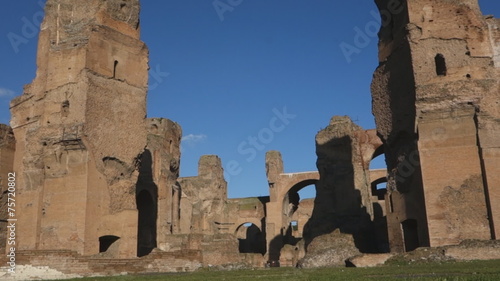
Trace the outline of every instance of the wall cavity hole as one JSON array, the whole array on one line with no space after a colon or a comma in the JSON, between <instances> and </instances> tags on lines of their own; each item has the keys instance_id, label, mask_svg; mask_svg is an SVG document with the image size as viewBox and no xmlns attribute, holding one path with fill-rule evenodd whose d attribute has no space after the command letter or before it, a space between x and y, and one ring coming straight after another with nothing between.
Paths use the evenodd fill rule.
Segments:
<instances>
[{"instance_id":1,"label":"wall cavity hole","mask_svg":"<svg viewBox=\"0 0 500 281\"><path fill-rule=\"evenodd\" d=\"M156 124L152 124L150 128L151 133L156 134L158 134L158 126Z\"/></svg>"},{"instance_id":2,"label":"wall cavity hole","mask_svg":"<svg viewBox=\"0 0 500 281\"><path fill-rule=\"evenodd\" d=\"M466 75L467 78L471 78L471 75L469 74Z\"/></svg>"},{"instance_id":3,"label":"wall cavity hole","mask_svg":"<svg viewBox=\"0 0 500 281\"><path fill-rule=\"evenodd\" d=\"M119 63L116 59L114 62L113 71L113 78L116 78L117 76L117 68Z\"/></svg>"},{"instance_id":4,"label":"wall cavity hole","mask_svg":"<svg viewBox=\"0 0 500 281\"><path fill-rule=\"evenodd\" d=\"M435 57L435 61L436 73L438 76L446 76L447 72L447 69L445 57L441 54L437 54Z\"/></svg>"}]
</instances>

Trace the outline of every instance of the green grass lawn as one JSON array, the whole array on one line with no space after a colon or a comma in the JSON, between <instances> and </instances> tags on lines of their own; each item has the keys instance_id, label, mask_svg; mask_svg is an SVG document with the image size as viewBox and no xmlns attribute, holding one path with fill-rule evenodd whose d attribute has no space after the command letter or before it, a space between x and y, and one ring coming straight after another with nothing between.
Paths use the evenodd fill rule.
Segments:
<instances>
[{"instance_id":1,"label":"green grass lawn","mask_svg":"<svg viewBox=\"0 0 500 281\"><path fill-rule=\"evenodd\" d=\"M140 280L236 280L240 281L247 280L500 280L500 260L495 260L491 261L452 262L438 263L431 263L408 265L394 265L372 268L331 268L309 269L281 268L274 268L250 270L224 271L215 271L204 269L196 272L190 273L124 276L114 277L92 278L74 279L74 281L87 280L105 281Z\"/></svg>"}]
</instances>

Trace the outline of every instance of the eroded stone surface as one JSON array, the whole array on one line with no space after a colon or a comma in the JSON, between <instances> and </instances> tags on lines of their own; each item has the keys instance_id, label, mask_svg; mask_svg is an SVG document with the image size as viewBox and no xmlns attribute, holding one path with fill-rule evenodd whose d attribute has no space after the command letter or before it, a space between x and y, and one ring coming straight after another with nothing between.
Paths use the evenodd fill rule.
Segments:
<instances>
[{"instance_id":1,"label":"eroded stone surface","mask_svg":"<svg viewBox=\"0 0 500 281\"><path fill-rule=\"evenodd\" d=\"M338 230L331 233L322 235L315 238L309 245L305 256L299 263L299 267L307 268L316 267L333 267L345 266L348 258L361 254L356 246L352 235L340 233Z\"/></svg>"},{"instance_id":2,"label":"eroded stone surface","mask_svg":"<svg viewBox=\"0 0 500 281\"><path fill-rule=\"evenodd\" d=\"M381 209L378 200L372 193L369 168L369 164L381 142L372 131L366 131L356 125L347 117L334 116L331 120L329 125L316 135L316 152L318 156L317 165L320 175L320 179L316 185L317 189L317 195L314 203L315 207L311 218L307 223L304 234L307 245L317 237L331 232L339 228L342 233L348 233L354 236L358 249L363 252L381 252L388 251L383 235L384 228L375 228L374 221L385 220L383 213L374 209Z\"/></svg>"},{"instance_id":3,"label":"eroded stone surface","mask_svg":"<svg viewBox=\"0 0 500 281\"><path fill-rule=\"evenodd\" d=\"M119 237L116 257L133 257L137 255L137 214L135 192L138 174L136 167L138 156L143 152L147 142L145 125L148 58L148 49L139 39L138 23L139 1L98 1L86 2L49 0L47 4L39 38L37 61L38 68L35 80L25 88L24 94L11 101L12 125L17 142L14 168L19 175L17 179L19 199L18 206L24 212L19 212L18 249L71 249L83 254L97 254L100 250L100 237L109 236ZM119 16L126 10L130 17Z\"/></svg>"},{"instance_id":4,"label":"eroded stone surface","mask_svg":"<svg viewBox=\"0 0 500 281\"><path fill-rule=\"evenodd\" d=\"M366 254L354 257L349 259L348 262L353 265L351 266L358 267L374 267L382 265L390 258L395 254L386 253L384 254Z\"/></svg>"},{"instance_id":5,"label":"eroded stone surface","mask_svg":"<svg viewBox=\"0 0 500 281\"><path fill-rule=\"evenodd\" d=\"M0 123L0 194L0 252L4 253L5 251L8 237L7 228L8 223L5 221L9 219L8 210L8 183L8 178L13 175L8 173L14 172L13 168L15 147L15 140L13 132L9 126ZM16 198L11 196L11 200ZM15 187L11 190L15 191Z\"/></svg>"},{"instance_id":6,"label":"eroded stone surface","mask_svg":"<svg viewBox=\"0 0 500 281\"><path fill-rule=\"evenodd\" d=\"M395 5L391 1L377 0L377 4L382 14L391 14L391 22L383 26L380 33L379 52L380 65L374 75L372 86L373 107L378 133L382 137L389 174L388 179L388 226L391 251L411 250L419 246L435 246L456 244L465 239L490 239L496 236L497 226L499 197L496 191L500 183L498 179L498 156L499 120L498 99L500 91L499 70L497 63L499 41L498 32L498 20L482 17L477 1L429 1L425 0L409 1Z\"/></svg>"},{"instance_id":7,"label":"eroded stone surface","mask_svg":"<svg viewBox=\"0 0 500 281\"><path fill-rule=\"evenodd\" d=\"M13 170L17 175L19 219L17 232L20 268L41 278L119 274L126 272L185 272L204 266L224 269L271 265L314 267L321 266L344 266L347 259L362 252L410 251L418 247L456 244L468 239L489 239L498 237L500 209L500 145L499 75L500 59L500 23L498 19L482 16L475 0L404 1L395 6L392 0L375 0L383 14L391 13L392 22L383 25L380 33L379 54L380 65L374 74L372 94L377 130L364 130L345 117L333 116L329 125L316 135L317 171L286 174L280 152L272 150L266 154L266 171L270 196L228 199L221 159L215 155L201 156L197 177L179 178L181 129L179 124L163 118L146 118L148 49L139 39L139 1L105 0L48 0L39 40L36 78L11 104L12 128L0 125L0 177ZM498 246L461 244L444 248L420 249L403 255L420 259L482 259L498 257ZM381 263L389 255L365 256L351 260L352 264L369 265ZM316 185L317 199L301 200L297 191L309 185ZM371 159L382 154L386 156L387 170L369 170ZM0 207L5 210L5 189L0 196ZM387 180L387 193L375 186ZM0 211L0 219L6 219L5 211Z\"/></svg>"}]
</instances>

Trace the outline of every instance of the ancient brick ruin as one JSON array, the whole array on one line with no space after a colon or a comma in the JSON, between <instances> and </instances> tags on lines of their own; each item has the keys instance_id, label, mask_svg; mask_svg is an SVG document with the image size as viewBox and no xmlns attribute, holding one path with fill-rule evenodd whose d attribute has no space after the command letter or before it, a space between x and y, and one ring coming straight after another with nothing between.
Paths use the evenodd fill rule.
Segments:
<instances>
[{"instance_id":1,"label":"ancient brick ruin","mask_svg":"<svg viewBox=\"0 0 500 281\"><path fill-rule=\"evenodd\" d=\"M221 159L212 155L200 157L198 176L179 178L181 128L179 124L163 118L145 118L148 75L148 48L139 38L139 0L48 0L39 38L36 77L11 104L11 127L0 124L0 171L2 179L13 170L17 175L17 260L19 266L48 267L69 276L131 272L191 271L203 266L232 266L244 264L251 266L318 266L343 265L347 258L363 253L382 253L410 251L419 247L453 245L469 239L495 240L500 233L500 20L483 16L476 0L445 1L417 0L376 0L383 19L379 45L379 66L373 75L372 92L376 129L364 130L345 117L333 117L329 125L316 135L317 171L286 174L280 152L267 152L265 164L270 196L228 199ZM6 251L6 189L0 195L0 251ZM299 200L298 191L312 183L316 186L316 199ZM388 169L370 170L370 161L383 153ZM386 189L377 189L377 184L387 182Z\"/></svg>"},{"instance_id":2,"label":"ancient brick ruin","mask_svg":"<svg viewBox=\"0 0 500 281\"><path fill-rule=\"evenodd\" d=\"M375 73L372 85L373 109L378 133L383 141L388 173L387 180L388 203L387 216L390 246L393 251L412 250L419 246L439 246L459 243L465 239L496 239L499 232L500 177L500 110L499 102L500 92L500 65L498 60L500 51L499 20L481 15L477 1L407 1L398 9L388 1L375 1L384 15L389 15L390 19L380 30L379 57L380 65Z\"/></svg>"},{"instance_id":3,"label":"ancient brick ruin","mask_svg":"<svg viewBox=\"0 0 500 281\"><path fill-rule=\"evenodd\" d=\"M8 187L7 184L8 173L13 171L14 156L15 148L15 141L12 129L8 126L0 123L0 181L2 188L0 195L0 252L5 252L7 242L8 234L6 230L7 229L8 207L8 197L6 193Z\"/></svg>"}]
</instances>

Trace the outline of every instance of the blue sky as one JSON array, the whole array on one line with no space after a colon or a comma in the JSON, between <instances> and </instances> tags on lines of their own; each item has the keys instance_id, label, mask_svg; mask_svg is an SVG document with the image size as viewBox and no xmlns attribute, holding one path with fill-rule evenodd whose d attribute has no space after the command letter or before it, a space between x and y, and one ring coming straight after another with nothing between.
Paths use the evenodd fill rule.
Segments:
<instances>
[{"instance_id":1,"label":"blue sky","mask_svg":"<svg viewBox=\"0 0 500 281\"><path fill-rule=\"evenodd\" d=\"M181 176L193 176L197 174L197 163L200 155L215 154L221 157L226 173L229 197L268 196L264 162L266 150L278 150L282 153L286 172L316 171L315 134L326 126L333 115L348 115L365 129L374 128L374 121L371 112L370 84L373 72L377 65L377 39L375 35L378 22L377 10L372 0L333 1L329 0L168 0L162 1L142 0L141 23L141 38L150 48L150 90L148 94L148 116L168 118L179 123L183 127L184 140L182 145ZM10 99L21 94L23 85L31 82L35 75L35 61L38 25L43 14L43 0L4 1L0 19L0 52L2 59L0 66L0 123L9 123L8 104ZM483 13L500 16L500 5L497 0L479 0ZM340 46L354 45L357 52L347 56ZM383 159L374 164L377 169L383 166Z\"/></svg>"}]
</instances>

